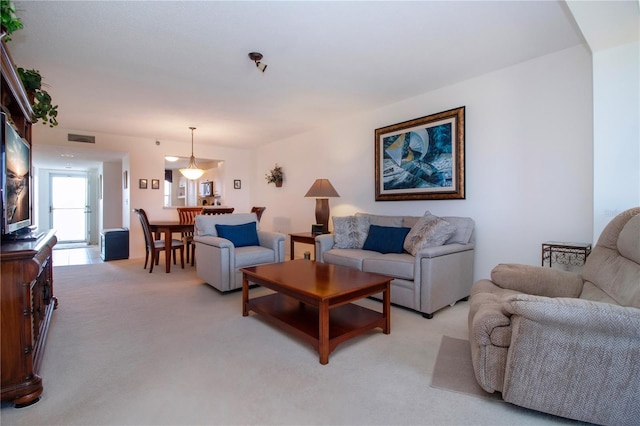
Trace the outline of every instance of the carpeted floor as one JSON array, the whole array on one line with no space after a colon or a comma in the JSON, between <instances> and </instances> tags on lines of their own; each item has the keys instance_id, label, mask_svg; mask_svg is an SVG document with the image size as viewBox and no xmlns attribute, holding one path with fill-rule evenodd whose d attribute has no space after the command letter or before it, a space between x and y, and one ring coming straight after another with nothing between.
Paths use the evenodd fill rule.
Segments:
<instances>
[{"instance_id":1,"label":"carpeted floor","mask_svg":"<svg viewBox=\"0 0 640 426\"><path fill-rule=\"evenodd\" d=\"M447 336L443 336L435 364L431 380L432 387L498 401L503 401L499 393L489 393L483 390L478 384L475 378L473 367L471 361L471 351L468 340L458 339Z\"/></svg>"},{"instance_id":2,"label":"carpeted floor","mask_svg":"<svg viewBox=\"0 0 640 426\"><path fill-rule=\"evenodd\" d=\"M465 424L510 425L575 423L570 421L506 404L434 388L429 385L443 335L466 340L468 303L461 303L437 313L431 321L404 309L392 308L391 335L374 331L342 344L331 354L328 366L319 365L317 353L308 345L265 323L256 315L241 317L241 292L221 294L198 279L193 268L173 268L169 275L157 268L152 275L142 269L142 260L134 259L91 265L54 267L54 287L60 306L54 313L41 372L45 390L40 402L19 410L3 402L0 413L2 425L93 425L290 424L372 425ZM377 309L381 308L379 301L365 300L361 304ZM256 288L251 294L267 293L266 289Z\"/></svg>"}]
</instances>

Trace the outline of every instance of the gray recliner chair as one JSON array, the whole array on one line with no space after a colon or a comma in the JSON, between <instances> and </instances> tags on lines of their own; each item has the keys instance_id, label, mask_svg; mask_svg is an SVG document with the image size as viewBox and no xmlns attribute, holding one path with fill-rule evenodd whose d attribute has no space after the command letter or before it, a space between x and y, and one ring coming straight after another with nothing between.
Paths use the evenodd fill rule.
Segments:
<instances>
[{"instance_id":1,"label":"gray recliner chair","mask_svg":"<svg viewBox=\"0 0 640 426\"><path fill-rule=\"evenodd\" d=\"M246 214L206 215L196 215L193 240L196 245L196 269L198 277L221 292L225 292L242 287L242 275L239 269L245 267L284 261L285 249L285 234L259 230L259 224L256 213ZM232 240L236 238L243 240L241 246L236 246ZM228 228L216 228L216 225L226 226ZM256 244L250 242L257 236ZM220 236L219 230L223 231Z\"/></svg>"},{"instance_id":2,"label":"gray recliner chair","mask_svg":"<svg viewBox=\"0 0 640 426\"><path fill-rule=\"evenodd\" d=\"M640 424L640 206L619 214L605 227L580 274L540 266L503 264L493 269L490 280L479 280L471 288L471 305L468 319L473 368L478 382L488 393L499 391L506 402L572 419L601 424Z\"/></svg>"}]
</instances>

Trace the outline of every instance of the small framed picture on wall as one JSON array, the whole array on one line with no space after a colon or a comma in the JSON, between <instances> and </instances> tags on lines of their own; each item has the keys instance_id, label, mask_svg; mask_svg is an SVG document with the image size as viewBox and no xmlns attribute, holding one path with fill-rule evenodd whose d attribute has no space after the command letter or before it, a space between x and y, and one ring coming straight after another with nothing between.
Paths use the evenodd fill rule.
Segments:
<instances>
[{"instance_id":1,"label":"small framed picture on wall","mask_svg":"<svg viewBox=\"0 0 640 426\"><path fill-rule=\"evenodd\" d=\"M151 188L154 189L158 189L160 188L160 184L158 179L152 179Z\"/></svg>"},{"instance_id":2,"label":"small framed picture on wall","mask_svg":"<svg viewBox=\"0 0 640 426\"><path fill-rule=\"evenodd\" d=\"M237 179L235 180L234 181L234 189L241 189L241 180Z\"/></svg>"},{"instance_id":3,"label":"small framed picture on wall","mask_svg":"<svg viewBox=\"0 0 640 426\"><path fill-rule=\"evenodd\" d=\"M146 179L140 179L139 182L139 188L142 189L147 189L148 187L148 180Z\"/></svg>"}]
</instances>

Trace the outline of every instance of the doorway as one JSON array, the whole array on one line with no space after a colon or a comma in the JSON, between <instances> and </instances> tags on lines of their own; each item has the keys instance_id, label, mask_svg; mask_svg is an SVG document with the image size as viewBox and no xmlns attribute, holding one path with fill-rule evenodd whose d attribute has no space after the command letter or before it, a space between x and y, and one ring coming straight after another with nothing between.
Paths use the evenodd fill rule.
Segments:
<instances>
[{"instance_id":1,"label":"doorway","mask_svg":"<svg viewBox=\"0 0 640 426\"><path fill-rule=\"evenodd\" d=\"M88 218L91 211L88 201L88 178L87 173L83 172L69 174L51 174L50 177L50 220L51 228L56 229L56 236L59 243L88 243L89 239L89 224Z\"/></svg>"}]
</instances>

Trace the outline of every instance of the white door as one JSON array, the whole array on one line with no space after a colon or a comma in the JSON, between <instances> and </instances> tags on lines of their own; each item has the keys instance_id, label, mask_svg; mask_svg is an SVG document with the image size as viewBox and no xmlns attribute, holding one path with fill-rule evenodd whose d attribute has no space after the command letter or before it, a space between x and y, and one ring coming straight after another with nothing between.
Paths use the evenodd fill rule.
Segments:
<instances>
[{"instance_id":1,"label":"white door","mask_svg":"<svg viewBox=\"0 0 640 426\"><path fill-rule=\"evenodd\" d=\"M88 242L88 222L87 218L90 211L88 203L88 178L86 173L78 173L76 174L51 174L51 180L50 184L51 192L50 201L51 199L50 216L51 227L56 230L56 236L59 242Z\"/></svg>"}]
</instances>

